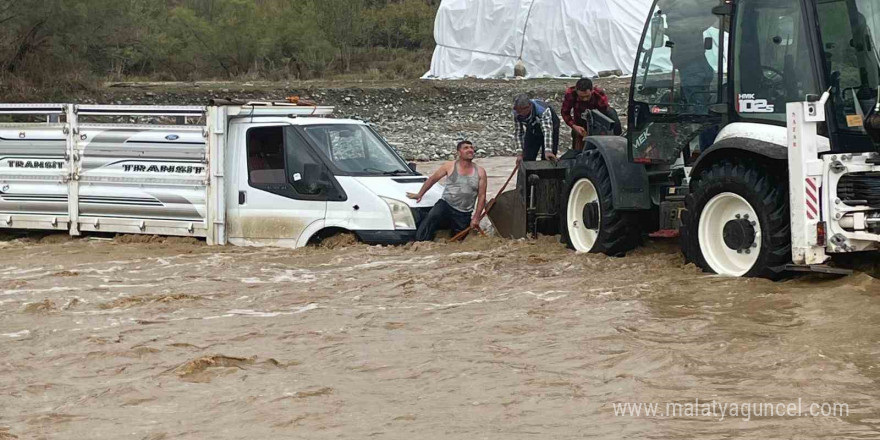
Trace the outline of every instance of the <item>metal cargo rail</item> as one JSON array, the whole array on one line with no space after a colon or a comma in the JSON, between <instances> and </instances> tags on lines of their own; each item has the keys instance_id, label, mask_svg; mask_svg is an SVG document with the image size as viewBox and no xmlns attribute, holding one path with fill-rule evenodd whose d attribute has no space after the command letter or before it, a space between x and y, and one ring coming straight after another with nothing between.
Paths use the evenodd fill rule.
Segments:
<instances>
[{"instance_id":1,"label":"metal cargo rail","mask_svg":"<svg viewBox=\"0 0 880 440\"><path fill-rule=\"evenodd\" d=\"M72 235L79 235L81 231L158 234L206 237L208 233L210 151L207 140L207 107L189 106L131 106L52 104L0 104L0 115L8 115L4 119L23 119L27 121L0 123L0 228L66 230ZM152 123L131 123L128 117L153 117ZM89 120L94 116L111 117L110 122ZM200 124L184 125L191 118L199 120Z\"/></svg>"},{"instance_id":2,"label":"metal cargo rail","mask_svg":"<svg viewBox=\"0 0 880 440\"><path fill-rule=\"evenodd\" d=\"M84 104L0 104L0 228L66 230L73 236L85 231L206 237L209 244L226 244L225 220L224 155L227 122L230 118L270 116L295 117L326 116L332 113L333 107L299 105L272 102L213 100L210 106L100 105Z\"/></svg>"}]
</instances>

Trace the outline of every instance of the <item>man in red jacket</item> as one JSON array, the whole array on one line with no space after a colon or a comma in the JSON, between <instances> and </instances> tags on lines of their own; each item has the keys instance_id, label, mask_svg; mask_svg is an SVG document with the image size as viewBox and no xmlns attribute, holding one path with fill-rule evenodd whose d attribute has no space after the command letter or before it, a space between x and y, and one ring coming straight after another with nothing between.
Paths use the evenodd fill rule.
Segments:
<instances>
[{"instance_id":1,"label":"man in red jacket","mask_svg":"<svg viewBox=\"0 0 880 440\"><path fill-rule=\"evenodd\" d=\"M587 78L580 78L574 87L569 87L566 91L563 101L562 110L562 116L564 120L572 129L572 149L581 151L584 147L584 138L589 135L589 125L583 116L586 111L594 109L598 110L618 123L614 134L620 134L619 120L615 111L610 107L608 98L602 89L597 87L594 88L591 80Z\"/></svg>"}]
</instances>

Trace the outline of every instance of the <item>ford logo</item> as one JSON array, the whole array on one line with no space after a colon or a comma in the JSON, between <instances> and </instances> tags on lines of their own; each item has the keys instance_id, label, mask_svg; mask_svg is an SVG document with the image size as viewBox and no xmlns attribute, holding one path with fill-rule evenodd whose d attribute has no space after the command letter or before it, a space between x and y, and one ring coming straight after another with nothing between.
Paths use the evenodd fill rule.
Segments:
<instances>
[{"instance_id":1,"label":"ford logo","mask_svg":"<svg viewBox=\"0 0 880 440\"><path fill-rule=\"evenodd\" d=\"M165 136L165 140L166 139L170 141L178 140L179 136L174 134L170 134L170 135Z\"/></svg>"}]
</instances>

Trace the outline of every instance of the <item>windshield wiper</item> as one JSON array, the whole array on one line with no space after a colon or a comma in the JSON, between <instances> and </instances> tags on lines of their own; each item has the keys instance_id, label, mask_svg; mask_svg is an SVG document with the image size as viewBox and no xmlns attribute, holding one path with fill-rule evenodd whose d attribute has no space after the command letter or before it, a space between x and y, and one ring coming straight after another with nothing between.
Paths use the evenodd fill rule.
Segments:
<instances>
[{"instance_id":1,"label":"windshield wiper","mask_svg":"<svg viewBox=\"0 0 880 440\"><path fill-rule=\"evenodd\" d=\"M399 170L401 169L390 171L386 171L375 168L368 167L363 169L363 171L368 172L375 171L373 172L378 172L384 175L394 175L407 174L411 171L403 170Z\"/></svg>"},{"instance_id":2,"label":"windshield wiper","mask_svg":"<svg viewBox=\"0 0 880 440\"><path fill-rule=\"evenodd\" d=\"M396 170L392 171L386 171L382 173L385 175L394 175L409 174L410 171L404 170Z\"/></svg>"}]
</instances>

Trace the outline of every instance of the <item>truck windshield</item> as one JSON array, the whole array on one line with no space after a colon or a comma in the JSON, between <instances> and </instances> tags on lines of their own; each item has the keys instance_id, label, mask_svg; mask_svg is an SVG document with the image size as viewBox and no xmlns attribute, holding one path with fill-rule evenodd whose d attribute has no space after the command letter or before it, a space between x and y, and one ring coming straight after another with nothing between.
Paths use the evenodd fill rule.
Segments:
<instances>
[{"instance_id":1,"label":"truck windshield","mask_svg":"<svg viewBox=\"0 0 880 440\"><path fill-rule=\"evenodd\" d=\"M832 88L835 116L841 129L853 131L863 131L863 118L876 104L877 88L880 83L880 49L877 45L880 32L880 3L876 0L819 0L817 5L820 28L829 84Z\"/></svg>"},{"instance_id":2,"label":"truck windshield","mask_svg":"<svg viewBox=\"0 0 880 440\"><path fill-rule=\"evenodd\" d=\"M351 124L306 125L302 128L309 138L328 159L341 171L356 174L397 175L411 174L411 170L389 146L374 132L364 125Z\"/></svg>"}]
</instances>

